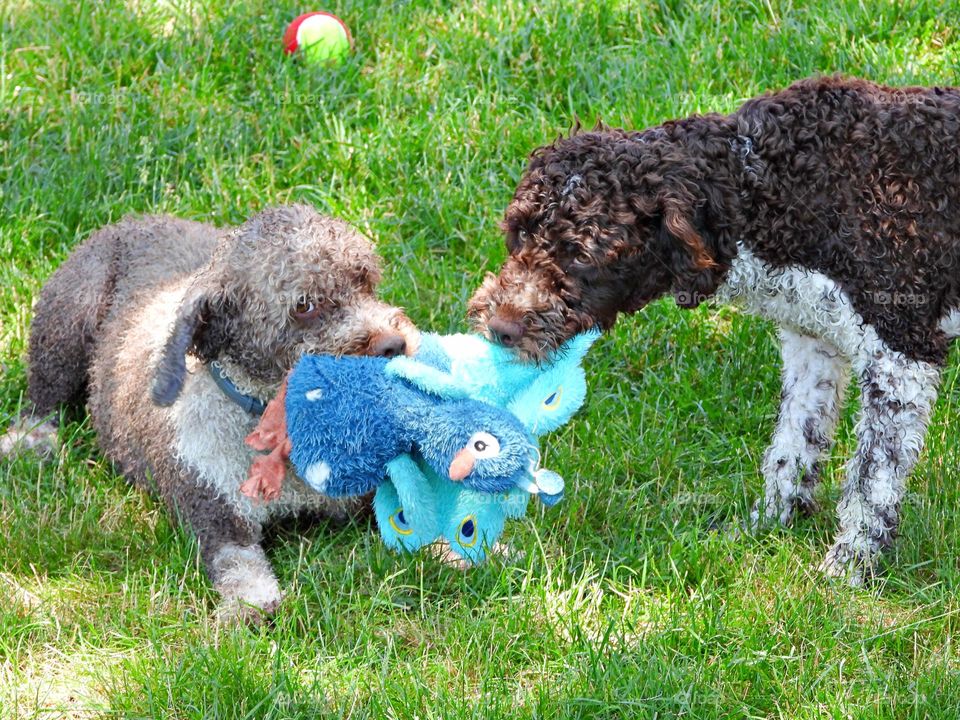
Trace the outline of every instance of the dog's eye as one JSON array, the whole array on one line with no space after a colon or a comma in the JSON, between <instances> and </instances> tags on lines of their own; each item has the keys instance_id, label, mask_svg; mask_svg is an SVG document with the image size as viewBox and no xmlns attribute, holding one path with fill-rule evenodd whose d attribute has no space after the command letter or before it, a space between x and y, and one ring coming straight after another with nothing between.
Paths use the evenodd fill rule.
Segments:
<instances>
[{"instance_id":1,"label":"dog's eye","mask_svg":"<svg viewBox=\"0 0 960 720\"><path fill-rule=\"evenodd\" d=\"M496 457L500 452L500 445L498 439L489 433L480 431L470 437L467 445L472 455L476 458L489 458Z\"/></svg>"},{"instance_id":2,"label":"dog's eye","mask_svg":"<svg viewBox=\"0 0 960 720\"><path fill-rule=\"evenodd\" d=\"M585 252L582 252L575 255L569 265L569 270L575 274L580 275L590 275L597 270L594 259L591 255Z\"/></svg>"},{"instance_id":3,"label":"dog's eye","mask_svg":"<svg viewBox=\"0 0 960 720\"><path fill-rule=\"evenodd\" d=\"M292 316L299 321L305 321L314 319L320 314L320 307L315 301L304 298L299 300L297 304L292 311Z\"/></svg>"}]
</instances>

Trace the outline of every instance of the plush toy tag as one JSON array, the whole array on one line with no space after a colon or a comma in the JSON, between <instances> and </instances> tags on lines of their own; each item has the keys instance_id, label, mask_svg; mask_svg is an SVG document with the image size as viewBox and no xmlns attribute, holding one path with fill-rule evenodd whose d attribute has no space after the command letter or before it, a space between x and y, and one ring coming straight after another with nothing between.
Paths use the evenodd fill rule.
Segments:
<instances>
[{"instance_id":1,"label":"plush toy tag","mask_svg":"<svg viewBox=\"0 0 960 720\"><path fill-rule=\"evenodd\" d=\"M564 480L559 474L545 468L540 468L534 473L535 482L538 489L541 494L552 495L558 495L564 492Z\"/></svg>"},{"instance_id":2,"label":"plush toy tag","mask_svg":"<svg viewBox=\"0 0 960 720\"><path fill-rule=\"evenodd\" d=\"M562 477L556 473L545 468L541 468L535 472L535 482L539 491L537 496L545 506L550 507L558 503L563 498L564 492L564 481Z\"/></svg>"},{"instance_id":3,"label":"plush toy tag","mask_svg":"<svg viewBox=\"0 0 960 720\"><path fill-rule=\"evenodd\" d=\"M536 496L545 506L550 507L558 503L563 497L565 484L563 478L558 474L545 468L540 468L533 472L532 478L527 478L522 482L518 482L519 488Z\"/></svg>"}]
</instances>

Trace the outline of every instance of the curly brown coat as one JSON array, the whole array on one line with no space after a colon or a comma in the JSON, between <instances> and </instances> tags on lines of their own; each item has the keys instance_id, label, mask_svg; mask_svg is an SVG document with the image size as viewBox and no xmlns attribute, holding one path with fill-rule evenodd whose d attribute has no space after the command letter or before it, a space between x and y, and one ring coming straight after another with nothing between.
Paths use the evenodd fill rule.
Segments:
<instances>
[{"instance_id":1,"label":"curly brown coat","mask_svg":"<svg viewBox=\"0 0 960 720\"><path fill-rule=\"evenodd\" d=\"M671 292L682 306L695 306L718 290L741 243L774 268L795 265L822 271L844 288L857 310L891 347L916 359L943 362L947 345L938 324L944 312L960 304L960 282L955 271L960 261L960 91L953 88L889 88L864 81L832 77L801 81L787 89L751 100L731 115L705 115L669 122L641 133L610 129L576 134L535 151L503 219L509 256L497 276L489 276L470 302L470 314L484 330L495 317L521 325L515 346L529 357L539 357L575 333L596 324L609 328L619 312L632 312ZM894 292L918 301L896 305L885 300Z\"/></svg>"},{"instance_id":2,"label":"curly brown coat","mask_svg":"<svg viewBox=\"0 0 960 720\"><path fill-rule=\"evenodd\" d=\"M470 302L469 313L478 327L527 358L538 359L577 332L596 325L609 329L620 313L632 313L666 294L690 308L711 297L738 302L781 325L784 347L784 395L777 432L765 463L766 499L755 515L789 521L794 506L811 507L819 457L828 449L851 365L860 383L862 402L858 450L851 463L840 509L840 534L824 565L830 572L866 567L896 533L905 477L919 451L950 339L960 331L960 91L956 88L891 88L856 79L830 77L805 80L749 101L732 114L695 116L638 132L602 128L565 138L534 151L503 221L509 254L498 275L489 275Z\"/></svg>"}]
</instances>

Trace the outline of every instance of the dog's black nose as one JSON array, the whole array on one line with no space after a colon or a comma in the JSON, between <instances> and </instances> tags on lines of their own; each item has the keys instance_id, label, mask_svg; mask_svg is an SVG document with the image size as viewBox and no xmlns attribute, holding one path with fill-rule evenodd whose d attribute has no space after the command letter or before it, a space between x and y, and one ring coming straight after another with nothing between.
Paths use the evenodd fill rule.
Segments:
<instances>
[{"instance_id":1,"label":"dog's black nose","mask_svg":"<svg viewBox=\"0 0 960 720\"><path fill-rule=\"evenodd\" d=\"M495 341L506 347L515 347L519 342L523 335L525 330L524 326L520 323L504 319L498 316L494 316L488 321L487 325Z\"/></svg>"},{"instance_id":2,"label":"dog's black nose","mask_svg":"<svg viewBox=\"0 0 960 720\"><path fill-rule=\"evenodd\" d=\"M387 358L391 358L402 355L406 352L406 340L402 335L391 333L387 333L377 336L370 344L370 355Z\"/></svg>"}]
</instances>

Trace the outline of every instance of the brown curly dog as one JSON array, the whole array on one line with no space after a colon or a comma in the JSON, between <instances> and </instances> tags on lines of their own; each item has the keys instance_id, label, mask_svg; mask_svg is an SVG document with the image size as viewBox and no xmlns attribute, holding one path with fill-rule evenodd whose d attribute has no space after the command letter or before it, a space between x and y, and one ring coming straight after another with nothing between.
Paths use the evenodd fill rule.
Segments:
<instances>
[{"instance_id":1,"label":"brown curly dog","mask_svg":"<svg viewBox=\"0 0 960 720\"><path fill-rule=\"evenodd\" d=\"M856 79L831 77L806 80L747 102L731 115L694 116L640 132L605 129L571 136L534 152L504 219L509 255L498 276L489 276L471 301L470 312L478 327L527 358L537 359L577 332L593 326L609 328L620 313L632 313L666 294L690 308L709 298L740 305L779 324L782 344L783 392L777 428L763 464L765 492L754 519L789 523L796 509L812 510L819 464L829 451L851 371L860 387L861 407L856 429L858 447L849 464L838 510L839 532L821 567L858 583L874 569L876 557L895 537L907 477L921 449L950 340L960 333L960 91L956 88L891 88Z\"/></svg>"}]
</instances>

